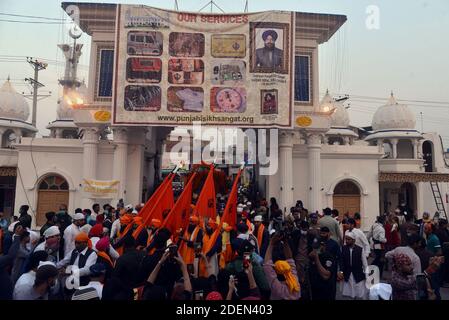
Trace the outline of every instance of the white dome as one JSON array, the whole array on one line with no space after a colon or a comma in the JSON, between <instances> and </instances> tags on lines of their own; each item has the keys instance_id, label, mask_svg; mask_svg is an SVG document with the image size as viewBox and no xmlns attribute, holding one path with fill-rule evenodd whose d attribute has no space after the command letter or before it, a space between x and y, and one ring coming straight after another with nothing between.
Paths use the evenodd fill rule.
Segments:
<instances>
[{"instance_id":1,"label":"white dome","mask_svg":"<svg viewBox=\"0 0 449 320\"><path fill-rule=\"evenodd\" d=\"M5 118L24 121L28 121L27 120L30 114L29 106L27 102L23 96L15 91L8 79L3 85L0 89L0 118Z\"/></svg>"},{"instance_id":2,"label":"white dome","mask_svg":"<svg viewBox=\"0 0 449 320\"><path fill-rule=\"evenodd\" d=\"M379 107L373 117L372 124L373 131L387 130L402 129L400 130L407 129L411 130L415 129L416 121L415 115L413 113L408 107L407 105L402 104L398 104L392 92L391 96L386 105Z\"/></svg>"},{"instance_id":3,"label":"white dome","mask_svg":"<svg viewBox=\"0 0 449 320\"><path fill-rule=\"evenodd\" d=\"M325 95L321 101L320 104L320 110L326 112L328 112L335 108L335 103L334 99L330 96L329 91L327 90Z\"/></svg>"},{"instance_id":4,"label":"white dome","mask_svg":"<svg viewBox=\"0 0 449 320\"><path fill-rule=\"evenodd\" d=\"M68 104L66 100L62 97L58 100L57 111L57 120L73 120L73 110Z\"/></svg>"},{"instance_id":5,"label":"white dome","mask_svg":"<svg viewBox=\"0 0 449 320\"><path fill-rule=\"evenodd\" d=\"M336 109L332 115L331 118L331 127L341 127L346 128L350 125L350 120L349 115L346 109L346 108L341 101L336 101L334 104L334 108Z\"/></svg>"}]
</instances>

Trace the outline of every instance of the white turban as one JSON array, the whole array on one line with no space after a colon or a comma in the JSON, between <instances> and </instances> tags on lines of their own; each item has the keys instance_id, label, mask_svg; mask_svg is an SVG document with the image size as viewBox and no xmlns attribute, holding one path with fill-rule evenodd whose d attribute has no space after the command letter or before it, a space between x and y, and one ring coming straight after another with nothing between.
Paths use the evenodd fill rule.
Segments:
<instances>
[{"instance_id":1,"label":"white turban","mask_svg":"<svg viewBox=\"0 0 449 320\"><path fill-rule=\"evenodd\" d=\"M74 214L73 216L73 220L81 220L85 219L85 216L81 213L77 212L79 213Z\"/></svg>"},{"instance_id":2,"label":"white turban","mask_svg":"<svg viewBox=\"0 0 449 320\"><path fill-rule=\"evenodd\" d=\"M257 215L256 217L255 215L254 222L262 222L263 220L261 215Z\"/></svg>"},{"instance_id":3,"label":"white turban","mask_svg":"<svg viewBox=\"0 0 449 320\"><path fill-rule=\"evenodd\" d=\"M89 233L92 228L93 227L89 224L86 224L80 228L80 231L85 233L88 234L89 234Z\"/></svg>"},{"instance_id":4,"label":"white turban","mask_svg":"<svg viewBox=\"0 0 449 320\"><path fill-rule=\"evenodd\" d=\"M345 234L345 236L355 240L356 238L355 234L353 232L349 231L348 230Z\"/></svg>"},{"instance_id":5,"label":"white turban","mask_svg":"<svg viewBox=\"0 0 449 320\"><path fill-rule=\"evenodd\" d=\"M43 266L48 265L50 265L56 267L56 266L53 262L49 261L40 261L37 269L38 269Z\"/></svg>"},{"instance_id":6,"label":"white turban","mask_svg":"<svg viewBox=\"0 0 449 320\"><path fill-rule=\"evenodd\" d=\"M58 227L56 226L52 226L45 230L45 232L43 234L45 238L48 238L53 236L60 235L60 232Z\"/></svg>"},{"instance_id":7,"label":"white turban","mask_svg":"<svg viewBox=\"0 0 449 320\"><path fill-rule=\"evenodd\" d=\"M242 213L243 212L243 208L241 207L237 207L237 211L238 213Z\"/></svg>"}]
</instances>

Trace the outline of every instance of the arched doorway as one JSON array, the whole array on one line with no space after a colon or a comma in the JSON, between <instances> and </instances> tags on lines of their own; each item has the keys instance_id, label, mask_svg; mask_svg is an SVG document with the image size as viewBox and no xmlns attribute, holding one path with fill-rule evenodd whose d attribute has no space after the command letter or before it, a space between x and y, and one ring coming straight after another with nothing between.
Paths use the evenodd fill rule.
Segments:
<instances>
[{"instance_id":1,"label":"arched doorway","mask_svg":"<svg viewBox=\"0 0 449 320\"><path fill-rule=\"evenodd\" d=\"M349 213L352 217L356 212L360 212L360 190L358 186L353 182L349 180L344 180L337 184L334 190L333 197L333 208L339 211L341 218L344 214Z\"/></svg>"},{"instance_id":2,"label":"arched doorway","mask_svg":"<svg viewBox=\"0 0 449 320\"><path fill-rule=\"evenodd\" d=\"M38 202L36 216L36 225L41 226L46 223L45 213L51 211L57 212L61 204L65 204L68 205L69 199L69 187L67 181L62 177L58 175L49 175L42 179L38 187Z\"/></svg>"},{"instance_id":3,"label":"arched doorway","mask_svg":"<svg viewBox=\"0 0 449 320\"><path fill-rule=\"evenodd\" d=\"M431 141L425 141L422 145L422 152L425 168L425 172L433 172L434 170L433 165L433 145Z\"/></svg>"}]
</instances>

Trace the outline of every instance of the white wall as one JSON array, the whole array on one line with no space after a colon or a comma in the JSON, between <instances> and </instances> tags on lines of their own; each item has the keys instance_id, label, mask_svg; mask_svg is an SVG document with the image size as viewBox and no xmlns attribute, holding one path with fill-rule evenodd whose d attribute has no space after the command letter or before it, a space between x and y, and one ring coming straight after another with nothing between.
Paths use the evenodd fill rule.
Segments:
<instances>
[{"instance_id":1,"label":"white wall","mask_svg":"<svg viewBox=\"0 0 449 320\"><path fill-rule=\"evenodd\" d=\"M31 138L22 138L22 143L16 147L19 151L18 162L18 167L23 183L23 187L19 177L17 182L16 189L15 207L18 208L25 203L30 206L30 214L33 215L37 207L38 184L44 176L55 174L60 175L66 179L69 185L69 201L68 206L69 212L74 212L74 210L81 202L81 190L83 162L82 147L81 140L57 139L34 139L31 147ZM33 216L33 223L36 221Z\"/></svg>"}]
</instances>

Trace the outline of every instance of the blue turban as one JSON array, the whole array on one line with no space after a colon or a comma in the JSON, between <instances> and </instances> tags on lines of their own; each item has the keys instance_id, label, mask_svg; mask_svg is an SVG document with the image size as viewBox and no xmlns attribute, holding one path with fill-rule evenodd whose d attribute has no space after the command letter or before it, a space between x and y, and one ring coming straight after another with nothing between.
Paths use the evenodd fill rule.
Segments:
<instances>
[{"instance_id":1,"label":"blue turban","mask_svg":"<svg viewBox=\"0 0 449 320\"><path fill-rule=\"evenodd\" d=\"M273 41L276 41L278 37L278 34L273 30L266 30L262 35L262 39L265 41L268 36L271 36L273 39Z\"/></svg>"}]
</instances>

